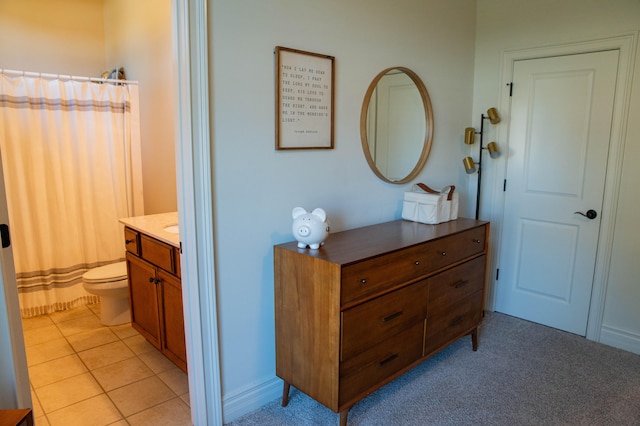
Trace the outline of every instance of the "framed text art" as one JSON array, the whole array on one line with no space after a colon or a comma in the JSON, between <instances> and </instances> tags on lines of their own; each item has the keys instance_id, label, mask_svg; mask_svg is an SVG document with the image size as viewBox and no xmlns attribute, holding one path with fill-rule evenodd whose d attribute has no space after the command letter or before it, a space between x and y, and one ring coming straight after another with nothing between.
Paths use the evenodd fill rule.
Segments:
<instances>
[{"instance_id":1,"label":"framed text art","mask_svg":"<svg viewBox=\"0 0 640 426\"><path fill-rule=\"evenodd\" d=\"M334 149L334 57L277 46L275 50L276 61L276 150L297 149Z\"/></svg>"}]
</instances>

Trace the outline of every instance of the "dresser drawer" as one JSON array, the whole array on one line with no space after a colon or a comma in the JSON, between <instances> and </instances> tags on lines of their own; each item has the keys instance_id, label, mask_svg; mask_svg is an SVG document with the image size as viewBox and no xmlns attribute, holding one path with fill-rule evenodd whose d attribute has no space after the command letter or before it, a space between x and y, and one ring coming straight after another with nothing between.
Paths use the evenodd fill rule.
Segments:
<instances>
[{"instance_id":1,"label":"dresser drawer","mask_svg":"<svg viewBox=\"0 0 640 426\"><path fill-rule=\"evenodd\" d=\"M145 235L141 233L140 238L141 257L151 263L169 272L174 273L173 251L173 247L167 244Z\"/></svg>"},{"instance_id":2,"label":"dresser drawer","mask_svg":"<svg viewBox=\"0 0 640 426\"><path fill-rule=\"evenodd\" d=\"M405 330L418 322L422 323L426 316L427 282L424 280L367 302L342 312L341 360L346 360L358 353L365 351L370 347L387 338Z\"/></svg>"},{"instance_id":3,"label":"dresser drawer","mask_svg":"<svg viewBox=\"0 0 640 426\"><path fill-rule=\"evenodd\" d=\"M485 257L484 255L429 278L429 298L428 296L430 314L435 314L453 304L475 292L482 290L484 282L485 264Z\"/></svg>"},{"instance_id":4,"label":"dresser drawer","mask_svg":"<svg viewBox=\"0 0 640 426\"><path fill-rule=\"evenodd\" d=\"M456 303L448 309L436 313L428 312L426 331L425 348L425 356L454 339L466 330L470 329L481 321L482 317L482 310L483 292L479 291Z\"/></svg>"},{"instance_id":5,"label":"dresser drawer","mask_svg":"<svg viewBox=\"0 0 640 426\"><path fill-rule=\"evenodd\" d=\"M340 375L339 404L346 403L410 364L421 358L424 327L424 323L420 322L405 331L386 340L366 351L340 364Z\"/></svg>"},{"instance_id":6,"label":"dresser drawer","mask_svg":"<svg viewBox=\"0 0 640 426\"><path fill-rule=\"evenodd\" d=\"M341 276L342 283L341 292L341 301L343 305L351 301L371 295L407 281L418 278L456 262L484 251L485 245L485 227L481 226L456 234L391 253L372 259L344 267Z\"/></svg>"},{"instance_id":7,"label":"dresser drawer","mask_svg":"<svg viewBox=\"0 0 640 426\"><path fill-rule=\"evenodd\" d=\"M425 257L425 246L424 244L351 265L342 269L341 303L343 304L359 298L371 295L420 276L422 272L420 265L420 260Z\"/></svg>"},{"instance_id":8,"label":"dresser drawer","mask_svg":"<svg viewBox=\"0 0 640 426\"><path fill-rule=\"evenodd\" d=\"M476 254L482 253L485 248L486 228L483 226L475 228L431 242L427 246L427 250L425 254L425 263L427 271L434 271L442 268Z\"/></svg>"},{"instance_id":9,"label":"dresser drawer","mask_svg":"<svg viewBox=\"0 0 640 426\"><path fill-rule=\"evenodd\" d=\"M136 231L129 228L125 228L124 232L125 238L125 247L127 251L139 256L140 254L140 234Z\"/></svg>"}]
</instances>

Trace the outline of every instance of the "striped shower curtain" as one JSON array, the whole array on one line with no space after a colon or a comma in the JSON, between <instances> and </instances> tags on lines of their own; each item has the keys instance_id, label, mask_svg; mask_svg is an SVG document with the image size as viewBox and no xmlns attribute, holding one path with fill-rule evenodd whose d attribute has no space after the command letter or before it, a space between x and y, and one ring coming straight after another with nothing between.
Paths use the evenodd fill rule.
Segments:
<instances>
[{"instance_id":1,"label":"striped shower curtain","mask_svg":"<svg viewBox=\"0 0 640 426\"><path fill-rule=\"evenodd\" d=\"M97 302L97 297L86 293L82 286L82 275L87 269L124 259L123 230L117 219L142 214L142 188L141 184L137 85L112 84L0 74L0 153L6 190L14 258L22 316L26 317L67 309L83 304Z\"/></svg>"}]
</instances>

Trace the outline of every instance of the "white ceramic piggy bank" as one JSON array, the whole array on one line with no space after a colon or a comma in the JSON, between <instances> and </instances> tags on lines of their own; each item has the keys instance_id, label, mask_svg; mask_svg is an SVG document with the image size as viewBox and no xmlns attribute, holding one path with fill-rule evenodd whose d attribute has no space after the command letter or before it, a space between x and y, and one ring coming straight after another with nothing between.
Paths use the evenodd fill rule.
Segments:
<instances>
[{"instance_id":1,"label":"white ceramic piggy bank","mask_svg":"<svg viewBox=\"0 0 640 426\"><path fill-rule=\"evenodd\" d=\"M312 249L318 249L323 243L329 234L330 227L324 210L320 208L316 208L311 212L307 212L303 207L295 207L292 212L293 220L292 229L294 236L298 243L298 248L305 248L308 246Z\"/></svg>"}]
</instances>

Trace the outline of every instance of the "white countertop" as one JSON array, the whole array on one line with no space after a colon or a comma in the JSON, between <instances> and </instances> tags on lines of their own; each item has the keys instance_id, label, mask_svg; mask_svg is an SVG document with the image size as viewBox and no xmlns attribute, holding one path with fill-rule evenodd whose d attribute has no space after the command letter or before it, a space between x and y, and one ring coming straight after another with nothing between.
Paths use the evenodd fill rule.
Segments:
<instances>
[{"instance_id":1,"label":"white countertop","mask_svg":"<svg viewBox=\"0 0 640 426\"><path fill-rule=\"evenodd\" d=\"M165 228L172 226L177 226L178 222L178 212L171 212L169 213L165 213L125 218L119 219L119 222L133 229L171 245L175 247L179 247L180 243L179 233L174 233L165 231Z\"/></svg>"}]
</instances>

